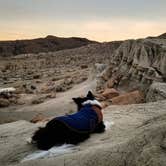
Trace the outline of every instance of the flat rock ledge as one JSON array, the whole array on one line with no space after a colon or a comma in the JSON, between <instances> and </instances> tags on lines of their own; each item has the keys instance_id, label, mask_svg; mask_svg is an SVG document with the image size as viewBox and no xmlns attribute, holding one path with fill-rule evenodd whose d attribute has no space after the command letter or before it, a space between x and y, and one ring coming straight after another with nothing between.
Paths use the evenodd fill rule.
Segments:
<instances>
[{"instance_id":1,"label":"flat rock ledge","mask_svg":"<svg viewBox=\"0 0 166 166\"><path fill-rule=\"evenodd\" d=\"M80 144L76 148L77 150L73 153L64 154L57 157L52 157L40 159L33 160L24 162L20 162L24 157L36 151L36 148L32 146L27 144L25 140L30 137L40 124L33 124L29 122L25 121L19 121L11 123L0 125L0 165L7 166L54 166L93 166L91 165L100 166L165 166L166 162L166 100L156 102L143 104L120 106L110 106L105 109L104 112L105 121L112 122L113 125L102 134L94 134L86 141Z\"/></svg>"}]
</instances>

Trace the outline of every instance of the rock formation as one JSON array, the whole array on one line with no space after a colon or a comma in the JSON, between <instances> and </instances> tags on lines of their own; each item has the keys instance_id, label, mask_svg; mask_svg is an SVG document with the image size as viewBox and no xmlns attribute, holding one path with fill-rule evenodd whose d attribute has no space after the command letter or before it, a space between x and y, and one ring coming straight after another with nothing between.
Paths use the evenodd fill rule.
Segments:
<instances>
[{"instance_id":1,"label":"rock formation","mask_svg":"<svg viewBox=\"0 0 166 166\"><path fill-rule=\"evenodd\" d=\"M166 100L153 103L141 104L137 105L119 106L110 106L105 109L104 113L104 117L106 122L114 122L114 124L108 127L106 132L102 134L96 134L92 135L90 139L76 146L74 153L62 154L56 157L45 157L23 162L21 162L26 156L33 153L37 151L34 146L27 144L26 139L30 137L35 130L42 124L33 124L29 122L23 121L19 121L7 124L0 125L0 135L1 139L0 144L0 165L7 166L28 166L30 165L43 166L47 165L51 166L55 165L78 166L89 166L93 165L100 166L109 166L107 165L116 166L143 166L147 165L152 166L165 166L166 160L165 156L166 150L166 104Z\"/></svg>"},{"instance_id":2,"label":"rock formation","mask_svg":"<svg viewBox=\"0 0 166 166\"><path fill-rule=\"evenodd\" d=\"M110 62L109 64L103 72L98 77L98 83L97 90L99 90L107 87L110 88L117 88L124 91L130 91L138 89L143 91L146 92L148 88L154 81L159 82L166 82L166 40L162 38L163 39L156 38L150 39L152 38L145 38L147 39L132 40L128 40L123 42L112 54L109 60Z\"/></svg>"}]
</instances>

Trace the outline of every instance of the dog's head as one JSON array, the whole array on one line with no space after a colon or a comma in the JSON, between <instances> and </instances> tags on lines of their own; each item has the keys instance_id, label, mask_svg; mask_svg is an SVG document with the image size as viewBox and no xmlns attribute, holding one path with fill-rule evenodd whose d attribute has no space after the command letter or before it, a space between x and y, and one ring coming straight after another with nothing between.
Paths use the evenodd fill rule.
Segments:
<instances>
[{"instance_id":1,"label":"dog's head","mask_svg":"<svg viewBox=\"0 0 166 166\"><path fill-rule=\"evenodd\" d=\"M95 97L91 91L88 92L86 97L82 97L72 98L75 103L76 103L78 110L78 111L86 104L98 105L101 106L101 105L95 98Z\"/></svg>"}]
</instances>

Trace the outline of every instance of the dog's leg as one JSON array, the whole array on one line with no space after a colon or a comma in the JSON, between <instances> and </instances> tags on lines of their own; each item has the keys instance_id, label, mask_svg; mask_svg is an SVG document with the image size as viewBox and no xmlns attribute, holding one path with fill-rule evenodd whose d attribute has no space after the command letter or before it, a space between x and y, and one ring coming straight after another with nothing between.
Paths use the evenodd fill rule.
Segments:
<instances>
[{"instance_id":1,"label":"dog's leg","mask_svg":"<svg viewBox=\"0 0 166 166\"><path fill-rule=\"evenodd\" d=\"M32 144L33 141L31 137L29 138L27 138L26 141L28 144Z\"/></svg>"},{"instance_id":2,"label":"dog's leg","mask_svg":"<svg viewBox=\"0 0 166 166\"><path fill-rule=\"evenodd\" d=\"M93 132L96 133L101 133L105 131L105 125L103 121L98 124Z\"/></svg>"}]
</instances>

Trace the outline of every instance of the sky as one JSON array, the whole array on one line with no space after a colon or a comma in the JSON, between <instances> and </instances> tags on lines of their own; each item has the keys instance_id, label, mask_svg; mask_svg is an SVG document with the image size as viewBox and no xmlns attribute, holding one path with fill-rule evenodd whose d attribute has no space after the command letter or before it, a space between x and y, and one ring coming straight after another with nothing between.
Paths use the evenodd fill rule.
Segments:
<instances>
[{"instance_id":1,"label":"sky","mask_svg":"<svg viewBox=\"0 0 166 166\"><path fill-rule=\"evenodd\" d=\"M0 0L0 40L5 40L28 39L41 37L45 37L48 35L52 35L60 37L82 37L87 38L91 40L102 41L100 42L107 41L120 40L136 38L141 38L149 36L154 36L159 35L166 32L166 0Z\"/></svg>"}]
</instances>

